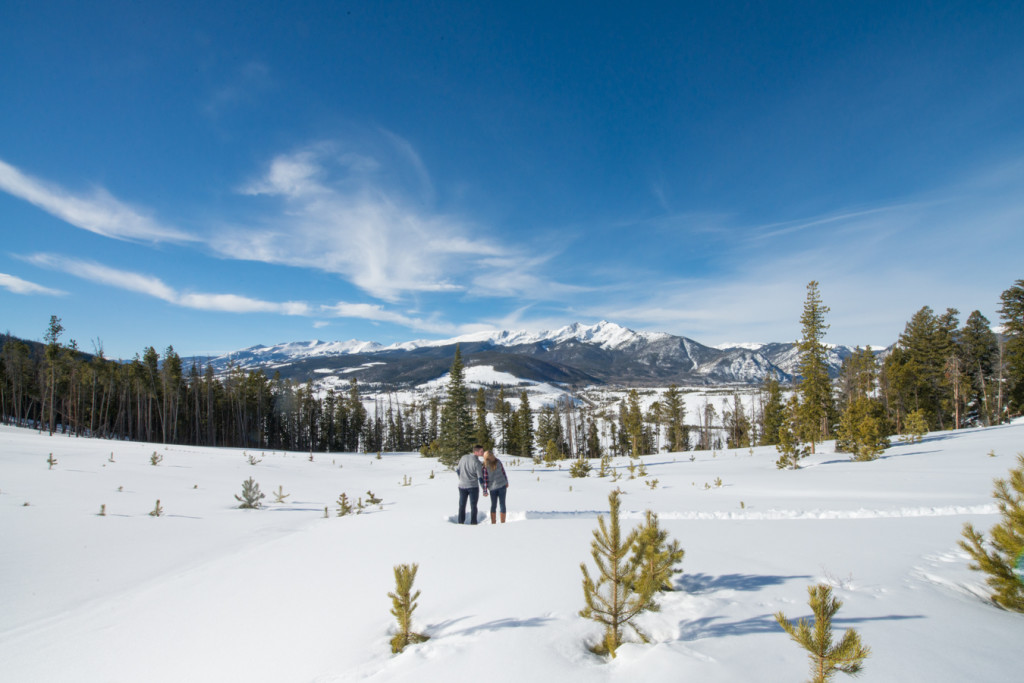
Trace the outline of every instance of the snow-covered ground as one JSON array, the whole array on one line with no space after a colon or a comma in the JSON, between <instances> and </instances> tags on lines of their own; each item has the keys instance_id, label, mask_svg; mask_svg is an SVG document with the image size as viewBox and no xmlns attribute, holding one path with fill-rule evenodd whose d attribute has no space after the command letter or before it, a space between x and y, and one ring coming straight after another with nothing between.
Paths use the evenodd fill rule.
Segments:
<instances>
[{"instance_id":1,"label":"snow-covered ground","mask_svg":"<svg viewBox=\"0 0 1024 683\"><path fill-rule=\"evenodd\" d=\"M795 681L806 677L807 655L778 628L771 614L808 617L806 586L826 580L845 603L834 622L838 630L855 627L872 651L863 680L948 682L1014 680L1019 676L1024 616L1001 611L986 601L983 576L971 571L957 543L965 520L987 531L998 519L991 495L993 478L1005 476L1024 447L1024 421L989 429L932 434L916 445L894 445L875 463L853 463L827 446L798 472L776 470L774 449L684 453L645 458L653 489L640 480L570 479L567 471L509 463L509 524L475 527L452 524L457 499L454 475L418 455L307 454L155 445L40 435L33 431L0 426L0 678L6 681L410 681ZM600 626L583 619L580 562L590 563L590 536L614 486L622 487L626 524L635 525L650 508L687 551L675 592L661 597L662 612L643 618L654 643L625 645L610 663L587 652L586 643L599 638ZM414 625L432 638L397 655L390 654L392 566L415 561L421 567L415 584L422 592ZM338 519L334 502L343 491L354 500L370 490L384 499L383 508ZM267 495L265 510L240 510L234 497L252 476ZM279 486L289 496L284 504L271 502ZM166 515L149 516L159 498Z\"/></svg>"}]
</instances>

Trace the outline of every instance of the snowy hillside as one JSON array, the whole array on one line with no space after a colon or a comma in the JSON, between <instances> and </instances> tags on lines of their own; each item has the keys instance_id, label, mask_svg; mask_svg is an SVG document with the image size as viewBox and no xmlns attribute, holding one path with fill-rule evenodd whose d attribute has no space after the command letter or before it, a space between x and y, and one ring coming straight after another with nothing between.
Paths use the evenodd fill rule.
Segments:
<instances>
[{"instance_id":1,"label":"snowy hillside","mask_svg":"<svg viewBox=\"0 0 1024 683\"><path fill-rule=\"evenodd\" d=\"M452 524L457 499L455 476L416 454L355 455L261 452L78 439L0 426L0 681L206 681L291 682L488 680L505 681L792 682L806 676L807 656L776 626L772 613L808 617L806 586L827 581L844 604L833 625L858 630L871 651L863 680L951 682L1013 680L1018 674L1024 617L999 610L986 601L983 577L970 570L957 542L965 520L986 531L999 519L990 496L993 478L1005 476L1024 442L1024 420L1002 427L930 434L921 444L892 446L877 462L853 463L827 445L798 472L776 470L774 449L663 454L646 458L647 479L630 480L625 461L615 463L624 479L569 479L568 472L509 461L509 524L472 527ZM583 604L579 564L590 560L591 535L614 487L621 487L627 529L650 508L687 551L674 591L660 597L662 611L642 618L653 643L624 645L611 663L587 652L601 628L577 615ZM393 657L390 653L392 566L418 562L417 588L422 591L413 625L432 638ZM338 494L365 498L371 490L384 501L359 516L334 517ZM263 510L240 510L234 496L251 476L267 495ZM164 516L149 516L159 498ZM273 502L279 486L287 498Z\"/></svg>"}]
</instances>

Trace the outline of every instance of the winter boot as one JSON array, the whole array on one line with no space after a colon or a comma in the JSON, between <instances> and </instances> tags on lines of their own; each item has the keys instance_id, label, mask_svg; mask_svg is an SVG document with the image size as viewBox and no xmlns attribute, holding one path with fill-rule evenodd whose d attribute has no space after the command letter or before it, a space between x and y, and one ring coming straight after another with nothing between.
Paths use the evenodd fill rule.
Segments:
<instances>
[{"instance_id":1,"label":"winter boot","mask_svg":"<svg viewBox=\"0 0 1024 683\"><path fill-rule=\"evenodd\" d=\"M496 513L492 512L491 514L490 512L490 518L491 524L495 524L496 522ZM505 519L501 520L504 521L504 520Z\"/></svg>"},{"instance_id":2,"label":"winter boot","mask_svg":"<svg viewBox=\"0 0 1024 683\"><path fill-rule=\"evenodd\" d=\"M504 512L500 513L500 519L501 523L505 523L506 521L506 514L507 513Z\"/></svg>"}]
</instances>

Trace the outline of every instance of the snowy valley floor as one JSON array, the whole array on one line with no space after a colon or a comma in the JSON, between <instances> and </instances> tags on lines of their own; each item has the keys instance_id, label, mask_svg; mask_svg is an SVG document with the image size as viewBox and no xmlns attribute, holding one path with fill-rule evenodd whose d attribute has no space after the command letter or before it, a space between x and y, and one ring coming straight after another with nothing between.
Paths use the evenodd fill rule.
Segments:
<instances>
[{"instance_id":1,"label":"snowy valley floor","mask_svg":"<svg viewBox=\"0 0 1024 683\"><path fill-rule=\"evenodd\" d=\"M1015 680L1020 674L1024 616L1001 611L987 602L983 576L970 570L957 542L967 520L986 532L999 520L991 495L993 478L1005 476L1024 447L1024 420L1010 426L930 434L921 444L896 444L873 463L852 463L829 443L798 472L776 470L774 449L665 454L643 458L655 490L641 480L571 479L567 472L525 464L509 467L509 524L472 527L452 524L457 498L454 474L415 454L313 454L169 446L40 435L36 431L0 426L0 681L150 682L165 681L570 681L797 681L806 678L807 655L780 630L771 614L781 609L792 619L809 616L806 587L828 581L843 602L835 629L857 628L871 651L862 680L947 682ZM625 645L610 663L589 653L585 644L600 637L600 627L576 615L583 604L579 563L590 562L591 534L614 486L622 487L627 529L650 508L687 551L675 592L663 595L661 612L642 619L654 643ZM390 655L392 566L418 562L417 588L422 591L414 625L432 640ZM370 490L383 499L383 506L357 516L335 517L335 501L343 491L353 501ZM240 510L234 497L249 476L267 493L263 510ZM279 485L289 497L284 503L271 502ZM149 516L159 498L166 515ZM149 464L154 451L164 457L159 465Z\"/></svg>"}]
</instances>

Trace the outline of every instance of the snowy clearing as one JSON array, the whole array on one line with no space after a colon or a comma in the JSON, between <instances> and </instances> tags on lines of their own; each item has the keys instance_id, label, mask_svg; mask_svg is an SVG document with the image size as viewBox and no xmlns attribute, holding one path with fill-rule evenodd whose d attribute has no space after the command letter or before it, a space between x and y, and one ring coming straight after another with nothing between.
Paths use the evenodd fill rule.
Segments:
<instances>
[{"instance_id":1,"label":"snowy clearing","mask_svg":"<svg viewBox=\"0 0 1024 683\"><path fill-rule=\"evenodd\" d=\"M415 454L308 454L141 444L42 435L29 430L0 426L0 640L0 681L421 681L425 680L796 681L806 676L807 655L780 630L771 614L781 609L792 619L808 617L806 586L828 581L844 604L835 621L836 630L856 627L873 653L865 665L865 680L942 682L1011 680L1018 675L1024 616L1001 611L987 602L983 576L970 570L957 542L966 520L986 531L998 520L991 496L993 478L1005 476L1024 447L1024 420L1008 426L931 434L918 444L896 444L874 463L853 463L827 445L798 472L777 470L774 448L651 455L643 460L655 487L628 478L627 459L615 461L624 479L571 479L567 471L509 463L509 524L477 527L453 525L457 498L454 474ZM576 615L583 606L579 563L590 561L590 535L614 487L623 489L624 527L631 528L651 508L686 551L676 590L661 597L662 612L643 617L652 645L627 644L610 663L587 652L601 627ZM432 639L393 656L388 645L394 619L389 613L394 564L418 562L416 586L422 592L413 625ZM354 501L371 490L384 501L361 515L337 518L334 503L343 491ZM263 510L240 510L234 497L251 476L266 495ZM159 498L165 516L149 516ZM287 498L273 503L279 486Z\"/></svg>"}]
</instances>

